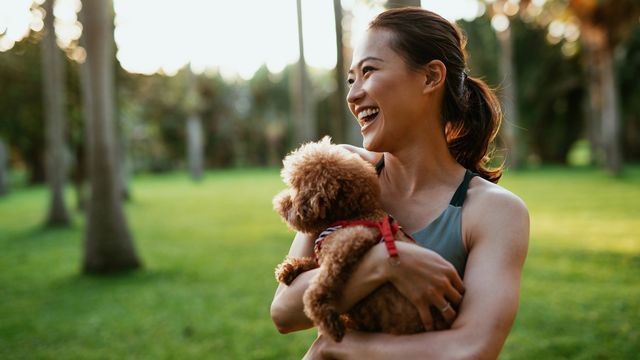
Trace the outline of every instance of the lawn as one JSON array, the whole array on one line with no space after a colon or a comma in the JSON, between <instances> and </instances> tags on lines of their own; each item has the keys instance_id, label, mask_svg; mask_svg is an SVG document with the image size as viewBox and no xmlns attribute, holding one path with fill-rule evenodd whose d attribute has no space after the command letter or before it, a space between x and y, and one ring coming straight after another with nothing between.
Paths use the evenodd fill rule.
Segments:
<instances>
[{"instance_id":1,"label":"lawn","mask_svg":"<svg viewBox=\"0 0 640 360\"><path fill-rule=\"evenodd\" d=\"M275 170L266 170L234 170L210 172L202 183L192 183L183 175L141 176L133 180L133 199L125 206L144 270L114 276L88 277L80 275L83 219L78 213L71 229L44 230L40 227L46 210L47 193L45 188L19 189L0 200L0 359L298 359L315 336L312 331L280 336L271 323L268 310L275 286L273 268L287 252L292 235L271 209L271 197L283 187ZM632 167L619 179L610 178L598 170L549 168L507 174L501 184L521 196L530 208L532 223L530 250L524 270L520 312L500 359L636 359L640 350L640 167ZM68 204L73 203L72 191L68 192Z\"/></svg>"}]
</instances>

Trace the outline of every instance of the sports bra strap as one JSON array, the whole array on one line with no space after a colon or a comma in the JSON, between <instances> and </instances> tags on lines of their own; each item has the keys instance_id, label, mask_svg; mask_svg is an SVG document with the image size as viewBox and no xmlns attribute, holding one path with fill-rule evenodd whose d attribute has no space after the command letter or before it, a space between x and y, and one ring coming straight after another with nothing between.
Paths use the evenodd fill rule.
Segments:
<instances>
[{"instance_id":1,"label":"sports bra strap","mask_svg":"<svg viewBox=\"0 0 640 360\"><path fill-rule=\"evenodd\" d=\"M477 176L477 174L470 171L471 170L466 169L464 177L462 182L457 189L452 198L450 202L450 205L458 207L461 207L464 202L470 181L475 176ZM379 161L375 164L375 168L378 175L380 174L385 165L384 153Z\"/></svg>"},{"instance_id":2,"label":"sports bra strap","mask_svg":"<svg viewBox=\"0 0 640 360\"><path fill-rule=\"evenodd\" d=\"M450 202L450 205L458 207L462 207L465 199L469 184L472 178L477 175L469 170L467 168L462 182L457 189L452 198Z\"/></svg>"},{"instance_id":3,"label":"sports bra strap","mask_svg":"<svg viewBox=\"0 0 640 360\"><path fill-rule=\"evenodd\" d=\"M378 176L379 176L381 172L384 167L385 163L384 158L384 154L383 154L380 159L375 165L375 169Z\"/></svg>"}]
</instances>

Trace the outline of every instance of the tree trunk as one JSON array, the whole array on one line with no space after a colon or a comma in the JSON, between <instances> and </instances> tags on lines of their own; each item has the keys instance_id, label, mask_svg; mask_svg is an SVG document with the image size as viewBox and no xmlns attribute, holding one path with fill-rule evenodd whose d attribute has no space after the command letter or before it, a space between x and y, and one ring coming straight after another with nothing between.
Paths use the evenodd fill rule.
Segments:
<instances>
[{"instance_id":1,"label":"tree trunk","mask_svg":"<svg viewBox=\"0 0 640 360\"><path fill-rule=\"evenodd\" d=\"M316 136L316 128L313 114L310 82L306 66L304 50L301 4L301 0L296 0L297 10L297 21L299 49L299 58L296 75L293 77L295 86L292 86L292 105L293 121L296 137L296 142L299 143L315 140Z\"/></svg>"},{"instance_id":2,"label":"tree trunk","mask_svg":"<svg viewBox=\"0 0 640 360\"><path fill-rule=\"evenodd\" d=\"M419 0L387 0L385 7L388 9L394 8L398 8L410 6L419 7L421 6L421 1Z\"/></svg>"},{"instance_id":3,"label":"tree trunk","mask_svg":"<svg viewBox=\"0 0 640 360\"><path fill-rule=\"evenodd\" d=\"M8 153L6 145L4 141L0 137L0 196L6 195L9 191L8 176Z\"/></svg>"},{"instance_id":4,"label":"tree trunk","mask_svg":"<svg viewBox=\"0 0 640 360\"><path fill-rule=\"evenodd\" d=\"M587 123L586 125L588 138L590 145L591 163L600 166L604 166L604 155L601 130L602 120L602 99L600 91L602 87L601 73L599 70L599 54L595 43L606 40L603 38L597 39L604 35L597 32L589 31L589 28L585 26L582 30L581 39L585 49L584 54L586 60L587 68L586 72L587 76L587 80L588 100L585 106L587 113L586 119Z\"/></svg>"},{"instance_id":5,"label":"tree trunk","mask_svg":"<svg viewBox=\"0 0 640 360\"><path fill-rule=\"evenodd\" d=\"M589 127L592 133L591 140L596 141L596 146L600 144L604 157L604 168L613 175L618 175L622 169L622 153L620 141L620 119L618 97L614 68L613 52L607 39L606 30L589 24L584 24L582 28L583 40L587 48L586 52L588 67L589 98L593 119ZM596 150L595 156L598 157L600 151ZM600 132L599 137L596 133Z\"/></svg>"},{"instance_id":6,"label":"tree trunk","mask_svg":"<svg viewBox=\"0 0 640 360\"><path fill-rule=\"evenodd\" d=\"M347 128L350 124L352 117L345 103L347 90L346 83L346 70L344 52L343 30L342 26L343 16L342 6L340 0L333 0L336 38L336 49L337 55L335 73L336 88L335 97L335 114L332 118L331 123L331 130L334 141L338 143L351 142L346 135Z\"/></svg>"},{"instance_id":7,"label":"tree trunk","mask_svg":"<svg viewBox=\"0 0 640 360\"><path fill-rule=\"evenodd\" d=\"M85 245L83 269L84 273L104 273L138 268L141 264L136 253L123 211L121 185L117 160L114 117L114 75L113 24L111 18L111 1L94 1L83 2L84 43L87 54L84 73L88 78L83 81L88 118L86 122L86 137L89 181L91 189L85 238Z\"/></svg>"},{"instance_id":8,"label":"tree trunk","mask_svg":"<svg viewBox=\"0 0 640 360\"><path fill-rule=\"evenodd\" d=\"M69 214L64 201L64 190L67 173L67 168L65 142L65 125L66 121L64 97L66 93L64 60L63 55L56 43L56 37L54 29L53 0L47 0L44 4L46 15L44 19L45 28L44 37L41 43L41 61L42 65L46 142L46 174L48 185L50 189L50 198L48 214L45 221L46 226L67 226L71 223Z\"/></svg>"},{"instance_id":9,"label":"tree trunk","mask_svg":"<svg viewBox=\"0 0 640 360\"><path fill-rule=\"evenodd\" d=\"M502 126L502 137L505 144L506 152L506 158L505 165L510 168L518 168L520 165L520 155L518 149L519 139L517 135L518 123L517 100L517 83L513 53L513 43L512 28L508 27L505 31L497 32L497 37L499 41L501 49L500 54L500 72L503 85L502 87L501 96L504 112L504 116Z\"/></svg>"},{"instance_id":10,"label":"tree trunk","mask_svg":"<svg viewBox=\"0 0 640 360\"><path fill-rule=\"evenodd\" d=\"M620 119L617 83L615 76L613 53L611 48L607 46L603 51L602 77L603 95L602 130L602 136L604 141L605 161L605 169L613 175L620 175L622 168L622 153L620 139Z\"/></svg>"},{"instance_id":11,"label":"tree trunk","mask_svg":"<svg viewBox=\"0 0 640 360\"><path fill-rule=\"evenodd\" d=\"M337 96L337 108L342 123L340 128L343 138L336 141L343 142L358 146L362 146L362 137L359 125L349 109L346 99L348 91L347 81L347 74L351 58L350 36L351 30L349 26L349 22L346 23L347 28L343 28L344 11L339 0L334 0L334 9L336 25L336 42L337 50L336 79L339 90ZM351 18L351 13L346 16Z\"/></svg>"},{"instance_id":12,"label":"tree trunk","mask_svg":"<svg viewBox=\"0 0 640 360\"><path fill-rule=\"evenodd\" d=\"M191 71L191 67L187 66L187 96L186 105L188 116L186 123L187 147L187 158L189 173L191 177L194 181L202 180L204 164L204 139L202 121L199 114L200 102L195 74Z\"/></svg>"}]
</instances>

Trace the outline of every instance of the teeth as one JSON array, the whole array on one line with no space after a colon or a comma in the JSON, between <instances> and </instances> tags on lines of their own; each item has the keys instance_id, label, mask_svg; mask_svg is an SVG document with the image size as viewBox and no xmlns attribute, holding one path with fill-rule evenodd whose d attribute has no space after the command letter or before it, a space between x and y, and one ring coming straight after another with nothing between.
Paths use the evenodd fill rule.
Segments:
<instances>
[{"instance_id":1,"label":"teeth","mask_svg":"<svg viewBox=\"0 0 640 360\"><path fill-rule=\"evenodd\" d=\"M368 108L358 113L358 119L361 120L365 117L368 116L375 114L379 112L379 108Z\"/></svg>"}]
</instances>

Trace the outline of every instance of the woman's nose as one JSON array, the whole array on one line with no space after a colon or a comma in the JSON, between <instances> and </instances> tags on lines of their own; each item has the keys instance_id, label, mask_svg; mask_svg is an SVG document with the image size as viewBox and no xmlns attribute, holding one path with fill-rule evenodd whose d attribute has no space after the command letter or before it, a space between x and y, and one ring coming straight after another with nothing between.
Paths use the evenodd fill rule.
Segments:
<instances>
[{"instance_id":1,"label":"woman's nose","mask_svg":"<svg viewBox=\"0 0 640 360\"><path fill-rule=\"evenodd\" d=\"M358 83L359 82L354 82L350 88L347 94L347 102L353 104L354 104L363 97L364 93L363 89L362 88Z\"/></svg>"}]
</instances>

